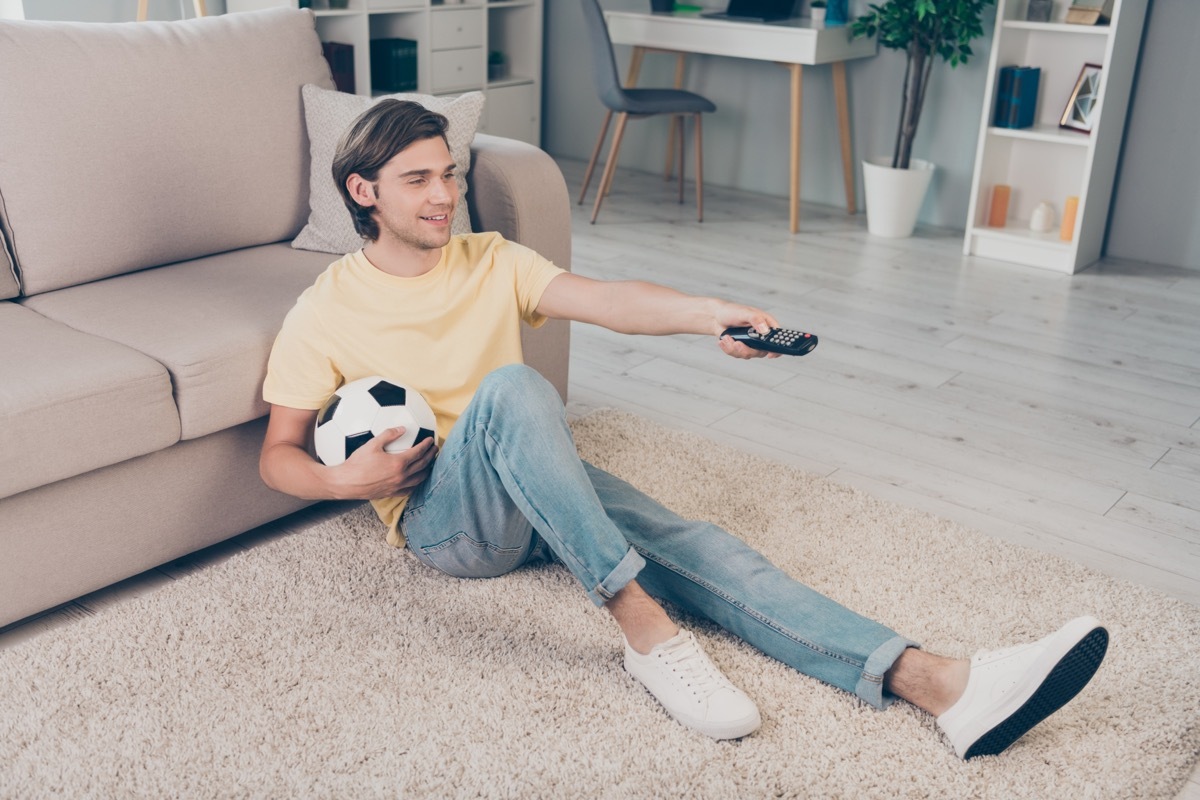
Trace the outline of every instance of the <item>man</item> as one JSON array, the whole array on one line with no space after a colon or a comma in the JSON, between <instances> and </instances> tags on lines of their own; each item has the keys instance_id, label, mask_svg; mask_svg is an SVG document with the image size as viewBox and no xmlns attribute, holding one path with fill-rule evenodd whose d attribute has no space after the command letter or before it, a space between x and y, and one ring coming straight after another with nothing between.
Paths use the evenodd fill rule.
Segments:
<instances>
[{"instance_id":1,"label":"man","mask_svg":"<svg viewBox=\"0 0 1200 800\"><path fill-rule=\"evenodd\" d=\"M450 235L450 222L459 199L442 117L415 104L388 99L367 110L344 136L333 163L334 178L366 246L334 263L300 298L287 318L273 349L263 393L272 410L261 456L262 479L278 490L307 498L370 498L388 530L388 540L429 566L459 577L497 577L533 560L554 556L580 580L592 601L608 610L624 634L625 666L679 722L717 739L745 737L761 725L756 704L721 673L691 634L675 625L656 598L663 598L709 618L772 656L882 708L897 696L935 715L960 757L999 753L1081 690L1104 658L1108 634L1092 617L1079 618L1039 642L955 661L935 654L801 585L733 536L708 523L683 520L623 482L579 460L556 392L520 359L519 324L541 325L547 318L568 319L637 334L712 333L724 354L743 359L764 355L720 334L727 327L749 325L765 333L778 323L763 310L638 282L605 282L566 273L536 254L495 234ZM401 432L392 429L359 449L342 465L328 468L311 458L308 447L317 410L341 383L376 374L415 387L437 413L439 446L431 439L396 455L382 449Z\"/></svg>"}]
</instances>

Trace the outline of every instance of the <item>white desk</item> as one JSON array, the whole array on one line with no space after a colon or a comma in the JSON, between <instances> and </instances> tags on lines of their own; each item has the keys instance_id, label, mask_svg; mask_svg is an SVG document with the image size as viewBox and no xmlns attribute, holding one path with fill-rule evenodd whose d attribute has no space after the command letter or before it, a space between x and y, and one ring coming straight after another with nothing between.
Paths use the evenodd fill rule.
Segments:
<instances>
[{"instance_id":1,"label":"white desk","mask_svg":"<svg viewBox=\"0 0 1200 800\"><path fill-rule=\"evenodd\" d=\"M848 213L855 212L854 171L851 156L851 140L845 69L845 60L873 56L877 51L875 38L850 39L848 27L814 27L809 19L794 19L773 23L761 23L704 18L695 13L675 13L669 14L609 11L605 14L612 43L634 46L627 83L632 86L636 83L643 55L649 51L677 52L676 87L683 87L683 55L691 53L776 62L787 68L791 74L790 156L790 231L798 232L801 128L802 70L804 65L832 64L835 101L838 119Z\"/></svg>"}]
</instances>

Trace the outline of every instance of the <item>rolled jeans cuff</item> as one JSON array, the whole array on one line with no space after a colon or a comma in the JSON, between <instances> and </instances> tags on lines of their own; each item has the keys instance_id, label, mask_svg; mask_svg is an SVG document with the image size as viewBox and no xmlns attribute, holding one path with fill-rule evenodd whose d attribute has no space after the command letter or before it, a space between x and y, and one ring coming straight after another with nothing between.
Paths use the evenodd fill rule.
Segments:
<instances>
[{"instance_id":1,"label":"rolled jeans cuff","mask_svg":"<svg viewBox=\"0 0 1200 800\"><path fill-rule=\"evenodd\" d=\"M603 606L617 593L633 580L644 567L646 563L642 556L630 547L623 558L617 565L598 585L588 590L588 595L596 606Z\"/></svg>"},{"instance_id":2,"label":"rolled jeans cuff","mask_svg":"<svg viewBox=\"0 0 1200 800\"><path fill-rule=\"evenodd\" d=\"M904 651L910 647L921 647L918 643L897 635L880 645L868 658L864 665L862 674L855 688L855 694L873 707L884 710L896 697L883 691L884 677Z\"/></svg>"}]
</instances>

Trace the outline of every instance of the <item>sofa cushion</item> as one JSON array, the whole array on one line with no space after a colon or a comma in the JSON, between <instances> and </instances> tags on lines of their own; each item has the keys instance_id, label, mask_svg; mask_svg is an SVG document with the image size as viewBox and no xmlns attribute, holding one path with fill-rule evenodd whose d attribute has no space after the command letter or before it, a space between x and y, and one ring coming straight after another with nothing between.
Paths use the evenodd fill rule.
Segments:
<instances>
[{"instance_id":1,"label":"sofa cushion","mask_svg":"<svg viewBox=\"0 0 1200 800\"><path fill-rule=\"evenodd\" d=\"M466 199L471 146L484 105L484 95L479 92L469 92L457 97L445 98L419 94L395 94L372 98L331 91L315 86L305 86L303 90L304 108L311 153L309 202L310 212L307 224L293 242L293 247L342 255L360 249L365 243L354 228L352 219L332 178L332 165L338 141L360 114L385 97L415 101L448 118L447 139L456 164L460 201L452 221L452 234L469 233L471 229Z\"/></svg>"},{"instance_id":2,"label":"sofa cushion","mask_svg":"<svg viewBox=\"0 0 1200 800\"><path fill-rule=\"evenodd\" d=\"M183 439L192 439L263 416L268 409L260 394L269 352L283 319L301 293L331 261L330 255L293 251L286 242L225 253L38 295L21 301L27 307L78 330L109 339L145 354L164 365L171 375Z\"/></svg>"},{"instance_id":3,"label":"sofa cushion","mask_svg":"<svg viewBox=\"0 0 1200 800\"><path fill-rule=\"evenodd\" d=\"M16 273L15 260L11 254L3 227L3 218L0 216L0 300L15 297L20 293L20 287ZM0 215L2 214L2 203L0 203Z\"/></svg>"},{"instance_id":4,"label":"sofa cushion","mask_svg":"<svg viewBox=\"0 0 1200 800\"><path fill-rule=\"evenodd\" d=\"M308 214L308 144L304 128L301 89L304 84L333 86L310 11L275 9L171 22L109 23L2 21L0 29L0 227L8 234L25 294L30 295L143 268L294 237Z\"/></svg>"},{"instance_id":5,"label":"sofa cushion","mask_svg":"<svg viewBox=\"0 0 1200 800\"><path fill-rule=\"evenodd\" d=\"M125 346L71 329L10 301L0 303L0 341L7 343L0 351L0 498L164 448L179 440L179 419L172 397L169 375L160 363Z\"/></svg>"}]
</instances>

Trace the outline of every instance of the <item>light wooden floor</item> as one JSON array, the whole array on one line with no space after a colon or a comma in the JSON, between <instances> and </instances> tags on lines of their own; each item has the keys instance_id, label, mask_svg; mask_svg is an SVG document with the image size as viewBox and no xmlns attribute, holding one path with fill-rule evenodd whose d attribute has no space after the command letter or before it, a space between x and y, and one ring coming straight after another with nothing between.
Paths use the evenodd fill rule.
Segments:
<instances>
[{"instance_id":1,"label":"light wooden floor","mask_svg":"<svg viewBox=\"0 0 1200 800\"><path fill-rule=\"evenodd\" d=\"M653 280L691 293L712 294L768 308L785 324L818 333L821 346L804 358L743 363L723 356L706 336L630 337L577 325L573 332L569 413L576 417L598 407L617 407L812 471L884 498L950 518L993 536L1045 550L1200 605L1200 271L1110 261L1074 276L961 256L961 232L923 229L906 241L868 237L864 220L832 207L805 206L798 236L787 233L787 201L709 186L705 198L705 222L697 224L690 184L687 205L676 205L674 187L656 176L621 171L596 225L589 225L590 205L574 207L574 270L596 278ZM339 510L335 506L312 509L87 598L0 634L0 648L14 644L193 570ZM584 164L560 161L573 197L579 190ZM1179 797L1200 800L1200 768Z\"/></svg>"}]
</instances>

